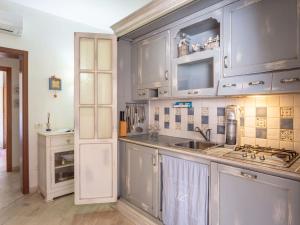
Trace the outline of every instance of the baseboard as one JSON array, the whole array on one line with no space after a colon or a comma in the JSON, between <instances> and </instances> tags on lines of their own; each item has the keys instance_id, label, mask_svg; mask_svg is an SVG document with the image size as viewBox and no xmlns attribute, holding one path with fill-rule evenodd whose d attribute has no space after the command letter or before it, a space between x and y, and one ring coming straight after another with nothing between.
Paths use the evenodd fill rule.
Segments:
<instances>
[{"instance_id":1,"label":"baseboard","mask_svg":"<svg viewBox=\"0 0 300 225\"><path fill-rule=\"evenodd\" d=\"M154 218L142 210L134 206L125 200L123 199L119 199L115 207L118 211L126 217L132 222L136 225L163 225L163 223L157 219L155 218Z\"/></svg>"}]
</instances>

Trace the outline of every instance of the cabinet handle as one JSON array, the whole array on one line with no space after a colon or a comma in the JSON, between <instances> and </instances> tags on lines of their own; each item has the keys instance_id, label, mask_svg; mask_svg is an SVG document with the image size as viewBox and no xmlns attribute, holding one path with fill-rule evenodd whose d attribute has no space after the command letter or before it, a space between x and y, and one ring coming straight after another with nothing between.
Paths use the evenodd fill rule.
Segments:
<instances>
[{"instance_id":1,"label":"cabinet handle","mask_svg":"<svg viewBox=\"0 0 300 225\"><path fill-rule=\"evenodd\" d=\"M282 84L286 83L290 83L299 82L300 80L300 78L296 77L292 78L288 78L282 79L281 78L280 83L284 83Z\"/></svg>"},{"instance_id":2,"label":"cabinet handle","mask_svg":"<svg viewBox=\"0 0 300 225\"><path fill-rule=\"evenodd\" d=\"M168 70L166 70L165 73L165 80L168 80Z\"/></svg>"},{"instance_id":3,"label":"cabinet handle","mask_svg":"<svg viewBox=\"0 0 300 225\"><path fill-rule=\"evenodd\" d=\"M188 91L188 94L192 94L192 92L190 91Z\"/></svg>"},{"instance_id":4,"label":"cabinet handle","mask_svg":"<svg viewBox=\"0 0 300 225\"><path fill-rule=\"evenodd\" d=\"M194 94L198 94L198 91L194 91Z\"/></svg>"},{"instance_id":5,"label":"cabinet handle","mask_svg":"<svg viewBox=\"0 0 300 225\"><path fill-rule=\"evenodd\" d=\"M228 56L224 56L224 68L228 68Z\"/></svg>"},{"instance_id":6,"label":"cabinet handle","mask_svg":"<svg viewBox=\"0 0 300 225\"><path fill-rule=\"evenodd\" d=\"M250 174L242 171L241 173L241 177L242 176L249 179L257 179L257 175L253 174Z\"/></svg>"},{"instance_id":7,"label":"cabinet handle","mask_svg":"<svg viewBox=\"0 0 300 225\"><path fill-rule=\"evenodd\" d=\"M235 87L238 85L234 83L228 83L226 84L225 84L221 87L226 88L231 87Z\"/></svg>"},{"instance_id":8,"label":"cabinet handle","mask_svg":"<svg viewBox=\"0 0 300 225\"><path fill-rule=\"evenodd\" d=\"M263 81L251 81L253 82L249 82L248 85L251 86L263 85L266 83Z\"/></svg>"}]
</instances>

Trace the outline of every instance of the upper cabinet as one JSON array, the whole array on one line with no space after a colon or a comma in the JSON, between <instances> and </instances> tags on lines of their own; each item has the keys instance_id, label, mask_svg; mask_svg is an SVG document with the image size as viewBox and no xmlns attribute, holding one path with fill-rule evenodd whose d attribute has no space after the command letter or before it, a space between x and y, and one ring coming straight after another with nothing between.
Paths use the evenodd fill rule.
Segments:
<instances>
[{"instance_id":1,"label":"upper cabinet","mask_svg":"<svg viewBox=\"0 0 300 225\"><path fill-rule=\"evenodd\" d=\"M224 8L224 60L223 64L224 68L223 72L225 77L239 75L258 73L277 70L292 69L300 66L300 15L299 7L300 5L300 0L241 0L229 5Z\"/></svg>"},{"instance_id":2,"label":"upper cabinet","mask_svg":"<svg viewBox=\"0 0 300 225\"><path fill-rule=\"evenodd\" d=\"M170 75L170 34L168 30L164 32L160 33L141 41L137 44L138 64L138 89L153 88L157 88L169 85Z\"/></svg>"}]
</instances>

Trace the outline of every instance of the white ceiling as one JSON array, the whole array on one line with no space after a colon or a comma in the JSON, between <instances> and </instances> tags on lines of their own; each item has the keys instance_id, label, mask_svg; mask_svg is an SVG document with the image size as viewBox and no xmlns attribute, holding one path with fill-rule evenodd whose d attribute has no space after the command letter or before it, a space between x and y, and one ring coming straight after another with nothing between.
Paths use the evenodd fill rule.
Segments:
<instances>
[{"instance_id":1,"label":"white ceiling","mask_svg":"<svg viewBox=\"0 0 300 225\"><path fill-rule=\"evenodd\" d=\"M10 0L16 3L48 13L71 20L102 29L108 29L112 25L136 10L140 8L152 0Z\"/></svg>"}]
</instances>

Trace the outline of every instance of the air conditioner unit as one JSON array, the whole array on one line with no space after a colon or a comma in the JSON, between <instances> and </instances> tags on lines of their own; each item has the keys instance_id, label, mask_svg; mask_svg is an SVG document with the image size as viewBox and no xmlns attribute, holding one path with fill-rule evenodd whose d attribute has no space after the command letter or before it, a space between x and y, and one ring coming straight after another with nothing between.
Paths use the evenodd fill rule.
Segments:
<instances>
[{"instance_id":1,"label":"air conditioner unit","mask_svg":"<svg viewBox=\"0 0 300 225\"><path fill-rule=\"evenodd\" d=\"M14 13L0 11L0 32L13 35L20 36L22 35L23 27L23 17Z\"/></svg>"}]
</instances>

